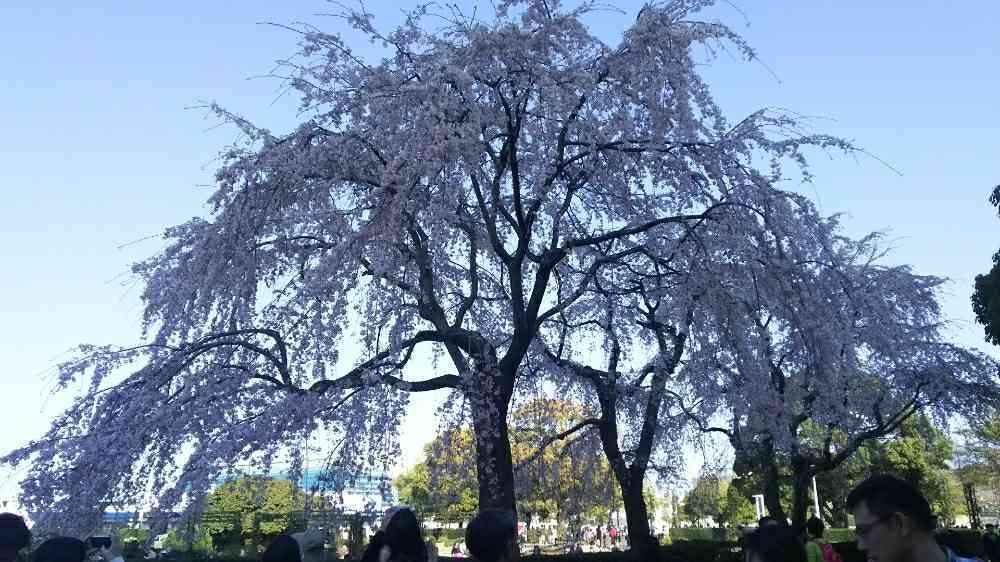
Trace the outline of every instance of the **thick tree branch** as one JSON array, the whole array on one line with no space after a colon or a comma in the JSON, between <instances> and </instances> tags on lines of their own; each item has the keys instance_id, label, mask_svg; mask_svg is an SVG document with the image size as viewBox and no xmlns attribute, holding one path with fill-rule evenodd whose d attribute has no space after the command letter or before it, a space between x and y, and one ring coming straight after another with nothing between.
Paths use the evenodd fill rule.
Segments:
<instances>
[{"instance_id":1,"label":"thick tree branch","mask_svg":"<svg viewBox=\"0 0 1000 562\"><path fill-rule=\"evenodd\" d=\"M595 418L588 418L576 424L570 428L557 434L547 437L537 449L523 461L515 465L514 470L516 472L521 469L537 460L544 452L547 448L556 442L563 440L583 429L594 426L598 426L602 420Z\"/></svg>"},{"instance_id":2,"label":"thick tree branch","mask_svg":"<svg viewBox=\"0 0 1000 562\"><path fill-rule=\"evenodd\" d=\"M699 431L703 433L720 433L727 436L732 440L734 436L734 431L714 426L710 426L703 420L696 415L684 405L683 398L675 392L668 389L664 392L674 398L675 402L682 411L686 417L694 423Z\"/></svg>"}]
</instances>

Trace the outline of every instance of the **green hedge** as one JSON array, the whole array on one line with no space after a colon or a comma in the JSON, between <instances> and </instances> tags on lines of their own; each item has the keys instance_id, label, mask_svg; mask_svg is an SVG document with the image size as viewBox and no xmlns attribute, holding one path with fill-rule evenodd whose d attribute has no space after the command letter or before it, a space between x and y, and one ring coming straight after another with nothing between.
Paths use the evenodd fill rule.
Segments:
<instances>
[{"instance_id":1,"label":"green hedge","mask_svg":"<svg viewBox=\"0 0 1000 562\"><path fill-rule=\"evenodd\" d=\"M465 529L443 528L439 530L424 530L424 539L428 541L434 540L439 545L447 544L449 548L456 543L460 543L464 542L465 533ZM434 533L439 531L440 535L435 540Z\"/></svg>"},{"instance_id":2,"label":"green hedge","mask_svg":"<svg viewBox=\"0 0 1000 562\"><path fill-rule=\"evenodd\" d=\"M735 528L702 528L690 527L688 528L674 528L669 531L669 535L671 542L678 541L701 541L724 542L735 542L739 539L740 531Z\"/></svg>"},{"instance_id":3,"label":"green hedge","mask_svg":"<svg viewBox=\"0 0 1000 562\"><path fill-rule=\"evenodd\" d=\"M840 543L855 542L855 537L854 530L847 528L833 528L829 529L826 529L824 536L825 540L832 543Z\"/></svg>"}]
</instances>

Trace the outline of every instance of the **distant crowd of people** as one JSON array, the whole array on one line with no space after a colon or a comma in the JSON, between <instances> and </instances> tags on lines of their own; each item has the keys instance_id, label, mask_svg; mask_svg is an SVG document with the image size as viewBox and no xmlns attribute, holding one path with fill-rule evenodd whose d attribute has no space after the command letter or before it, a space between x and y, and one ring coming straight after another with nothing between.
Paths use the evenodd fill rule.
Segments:
<instances>
[{"instance_id":1,"label":"distant crowd of people","mask_svg":"<svg viewBox=\"0 0 1000 562\"><path fill-rule=\"evenodd\" d=\"M438 558L437 546L432 541L424 542L420 522L412 509L406 506L396 506L388 510L383 517L379 530L372 536L361 557L362 562L436 562ZM516 562L520 557L517 524L514 516L511 512L493 509L484 509L466 525L465 544L472 557L479 562ZM262 562L319 562L313 553L322 554L323 538L321 533L313 531L288 535L279 535L263 553ZM453 556L461 553L457 544L449 554Z\"/></svg>"},{"instance_id":2,"label":"distant crowd of people","mask_svg":"<svg viewBox=\"0 0 1000 562\"><path fill-rule=\"evenodd\" d=\"M960 557L948 547L940 545L934 534L936 522L927 499L911 484L893 476L882 475L869 478L850 492L846 505L854 516L857 545L870 562L974 562L974 559ZM742 562L842 562L841 556L824 538L825 527L818 518L809 520L803 533L796 533L788 523L765 516L758 523L758 527L741 539ZM380 528L371 538L361 558L362 562L437 562L438 554L435 542L424 540L419 519L410 507L398 506L388 510L382 519ZM518 528L513 512L495 509L484 509L469 522L465 531L465 546L476 562L517 562L520 558ZM98 557L105 562L124 562L121 546L114 537L94 537L86 541L69 537L55 537L42 542L31 554L31 562L81 562ZM321 530L309 529L304 532L278 535L264 551L261 562L323 562L326 535ZM0 562L15 562L20 551L31 545L31 534L23 519L13 513L0 514ZM987 562L1000 562L1000 542L994 525L988 525L983 540L983 548Z\"/></svg>"},{"instance_id":3,"label":"distant crowd of people","mask_svg":"<svg viewBox=\"0 0 1000 562\"><path fill-rule=\"evenodd\" d=\"M424 542L419 520L413 510L405 506L398 506L387 511L382 520L380 529L373 535L362 556L362 562L436 562L438 557L437 549L433 542ZM519 558L517 525L513 513L501 510L486 509L482 511L466 525L465 544L471 555L479 562L516 562ZM112 537L94 537L86 541L70 537L55 537L42 542L31 554L31 562L83 562L100 557L105 562L125 562L119 541ZM262 553L262 562L322 562L325 557L325 534L317 529L308 529L303 532L278 535ZM0 517L0 562L16 562L20 552L31 545L31 533L22 517L4 512ZM106 545L99 539L107 539Z\"/></svg>"}]
</instances>

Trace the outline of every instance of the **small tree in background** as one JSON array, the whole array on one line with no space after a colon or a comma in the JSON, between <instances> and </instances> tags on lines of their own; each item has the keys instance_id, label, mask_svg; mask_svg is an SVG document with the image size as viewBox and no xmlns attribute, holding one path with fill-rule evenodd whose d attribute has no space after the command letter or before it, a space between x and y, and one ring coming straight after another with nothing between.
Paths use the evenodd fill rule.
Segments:
<instances>
[{"instance_id":1,"label":"small tree in background","mask_svg":"<svg viewBox=\"0 0 1000 562\"><path fill-rule=\"evenodd\" d=\"M586 516L598 518L621 506L621 499L612 483L613 478L595 435L582 434L573 439L557 439L587 418L584 408L567 400L547 399L534 399L516 408L511 415L511 444L515 465L517 497L523 514L546 519L551 517L565 522ZM470 519L479 508L476 493L476 467L473 461L474 438L472 430L466 427L449 431L439 435L425 447L422 461L398 477L395 483L402 501L418 509L420 514L448 522L459 522Z\"/></svg>"},{"instance_id":2,"label":"small tree in background","mask_svg":"<svg viewBox=\"0 0 1000 562\"><path fill-rule=\"evenodd\" d=\"M424 446L423 457L420 462L398 476L394 483L398 491L401 502L414 508L421 517L442 522L463 522L471 518L478 510L478 497L476 491L476 478L473 453L474 447L472 431L467 428L459 428L440 434L430 443Z\"/></svg>"},{"instance_id":3,"label":"small tree in background","mask_svg":"<svg viewBox=\"0 0 1000 562\"><path fill-rule=\"evenodd\" d=\"M264 477L243 477L223 484L210 493L206 501L202 527L212 538L213 543L218 546L235 544L242 545L246 543L263 544L275 536L292 530L297 525L293 515L309 508L328 503L321 498L309 497L291 481Z\"/></svg>"},{"instance_id":4,"label":"small tree in background","mask_svg":"<svg viewBox=\"0 0 1000 562\"><path fill-rule=\"evenodd\" d=\"M717 526L720 522L724 507L721 485L718 476L710 474L706 474L698 477L693 488L685 497L683 510L688 520L699 527L703 525L705 519L711 518Z\"/></svg>"},{"instance_id":5,"label":"small tree in background","mask_svg":"<svg viewBox=\"0 0 1000 562\"><path fill-rule=\"evenodd\" d=\"M908 481L920 490L928 500L942 525L952 525L960 511L964 511L964 501L954 502L954 484L950 466L954 456L954 445L944 432L934 427L925 416L915 416L906 421L891 438L874 446L875 451L869 471L873 473L886 472L894 474Z\"/></svg>"},{"instance_id":6,"label":"small tree in background","mask_svg":"<svg viewBox=\"0 0 1000 562\"><path fill-rule=\"evenodd\" d=\"M756 521L756 511L749 495L743 492L740 487L733 484L733 479L720 481L721 506L718 520L720 524L730 527L750 524Z\"/></svg>"}]
</instances>

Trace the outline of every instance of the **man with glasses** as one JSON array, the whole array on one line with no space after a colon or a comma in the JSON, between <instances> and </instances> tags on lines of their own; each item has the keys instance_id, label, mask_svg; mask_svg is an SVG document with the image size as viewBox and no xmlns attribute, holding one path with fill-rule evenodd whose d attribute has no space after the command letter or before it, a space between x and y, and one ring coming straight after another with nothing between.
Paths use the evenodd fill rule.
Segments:
<instances>
[{"instance_id":1,"label":"man with glasses","mask_svg":"<svg viewBox=\"0 0 1000 562\"><path fill-rule=\"evenodd\" d=\"M851 491L847 499L847 505L854 515L858 548L866 553L869 562L973 562L974 559L957 557L951 550L939 545L934 538L935 520L926 498L913 486L904 480L888 475L878 475L865 480Z\"/></svg>"}]
</instances>

